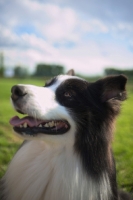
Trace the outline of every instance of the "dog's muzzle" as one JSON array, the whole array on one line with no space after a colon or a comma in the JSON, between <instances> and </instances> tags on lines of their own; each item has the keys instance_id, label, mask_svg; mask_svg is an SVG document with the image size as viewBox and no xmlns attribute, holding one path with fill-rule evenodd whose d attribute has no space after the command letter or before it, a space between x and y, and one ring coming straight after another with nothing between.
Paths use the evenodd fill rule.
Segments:
<instances>
[{"instance_id":1,"label":"dog's muzzle","mask_svg":"<svg viewBox=\"0 0 133 200\"><path fill-rule=\"evenodd\" d=\"M70 126L68 122L66 120L62 119L48 119L50 120L39 119L35 118L35 117L28 114L28 108L26 112L23 109L23 108L27 102L28 102L30 106L30 102L29 98L30 94L28 94L28 89L27 91L26 86L20 85L16 85L12 87L11 92L11 98L14 106L16 110L17 111L22 114L26 114L29 116L26 116L21 119L17 116L13 117L10 121L10 123L15 131L16 132L22 135L30 135L34 136L40 133L43 134L55 135L62 134L66 133L70 128ZM31 107L30 109L32 109Z\"/></svg>"}]
</instances>

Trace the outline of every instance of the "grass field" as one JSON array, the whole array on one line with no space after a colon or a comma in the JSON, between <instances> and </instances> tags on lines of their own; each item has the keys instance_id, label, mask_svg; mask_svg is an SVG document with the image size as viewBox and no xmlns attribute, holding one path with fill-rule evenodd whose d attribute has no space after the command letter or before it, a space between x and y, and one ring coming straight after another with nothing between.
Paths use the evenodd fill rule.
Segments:
<instances>
[{"instance_id":1,"label":"grass field","mask_svg":"<svg viewBox=\"0 0 133 200\"><path fill-rule=\"evenodd\" d=\"M128 95L128 99L127 101L123 103L121 113L116 123L116 130L114 135L113 148L115 156L116 162L117 172L117 176L119 187L121 187L128 191L129 191L133 190L133 108L132 104L133 100L133 86L130 82L127 87ZM11 127L9 124L9 119L14 116L16 115L16 113L13 109L10 103L10 92L11 86L19 83L39 85L44 85L44 80L33 80L35 79L28 80L8 79L4 79L0 78L0 176L1 178L6 169L8 164L19 146L22 141L14 135Z\"/></svg>"}]
</instances>

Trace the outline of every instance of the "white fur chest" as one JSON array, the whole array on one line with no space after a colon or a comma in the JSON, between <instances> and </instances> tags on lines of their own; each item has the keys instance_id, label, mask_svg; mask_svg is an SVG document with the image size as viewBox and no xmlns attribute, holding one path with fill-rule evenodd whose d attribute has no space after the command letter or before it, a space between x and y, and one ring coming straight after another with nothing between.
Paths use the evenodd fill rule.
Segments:
<instances>
[{"instance_id":1,"label":"white fur chest","mask_svg":"<svg viewBox=\"0 0 133 200\"><path fill-rule=\"evenodd\" d=\"M78 158L74 153L72 148L60 147L54 145L53 148L42 142L36 141L31 141L24 145L17 153L11 163L5 176L5 180L6 188L5 194L7 195L7 200L43 200L109 200L110 192L110 187L107 175L105 173L101 178L100 184L96 182L83 173L82 167ZM99 199L98 193L102 196Z\"/></svg>"}]
</instances>

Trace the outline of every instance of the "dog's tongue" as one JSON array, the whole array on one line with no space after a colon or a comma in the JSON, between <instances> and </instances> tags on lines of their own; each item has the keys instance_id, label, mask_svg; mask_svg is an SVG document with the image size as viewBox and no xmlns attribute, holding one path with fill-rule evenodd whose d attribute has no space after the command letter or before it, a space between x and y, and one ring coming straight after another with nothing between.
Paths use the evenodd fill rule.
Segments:
<instances>
[{"instance_id":1,"label":"dog's tongue","mask_svg":"<svg viewBox=\"0 0 133 200\"><path fill-rule=\"evenodd\" d=\"M25 123L29 124L27 125L31 127L38 126L38 124L39 124L43 121L32 118L34 117L27 116L21 119L17 116L14 117L10 119L12 120L9 121L12 126L19 126Z\"/></svg>"}]
</instances>

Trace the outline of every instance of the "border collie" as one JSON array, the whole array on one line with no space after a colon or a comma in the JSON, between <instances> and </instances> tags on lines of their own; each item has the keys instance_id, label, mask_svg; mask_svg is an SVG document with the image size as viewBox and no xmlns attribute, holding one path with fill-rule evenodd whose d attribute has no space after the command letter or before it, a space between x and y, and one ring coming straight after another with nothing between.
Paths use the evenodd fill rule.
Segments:
<instances>
[{"instance_id":1,"label":"border collie","mask_svg":"<svg viewBox=\"0 0 133 200\"><path fill-rule=\"evenodd\" d=\"M11 90L12 93L11 98L13 106L17 112L28 115L21 119L17 116L13 117L10 122L15 132L25 140L25 141L13 158L4 176L1 181L1 199L4 200L109 200L130 199L130 197L119 194L117 190L116 175L115 166L111 148L112 136L115 119L119 112L121 101L126 100L126 92L125 87L127 79L124 75L114 76L109 76L92 83L90 83L74 75L74 71L70 70L67 75L60 75L50 80L44 87L40 87L29 85L14 85Z\"/></svg>"}]
</instances>

